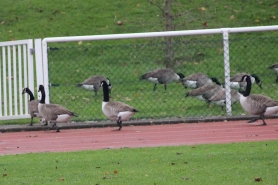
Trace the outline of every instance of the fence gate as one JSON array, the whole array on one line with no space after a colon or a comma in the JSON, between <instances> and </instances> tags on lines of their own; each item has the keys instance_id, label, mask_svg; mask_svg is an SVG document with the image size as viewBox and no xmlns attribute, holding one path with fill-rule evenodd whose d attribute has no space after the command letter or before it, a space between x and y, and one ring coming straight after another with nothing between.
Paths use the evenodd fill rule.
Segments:
<instances>
[{"instance_id":1,"label":"fence gate","mask_svg":"<svg viewBox=\"0 0 278 185\"><path fill-rule=\"evenodd\" d=\"M33 42L32 38L27 40L13 41L0 43L0 89L0 120L16 119L27 118L29 117L28 112L28 102L29 96L26 94L22 96L22 89L28 86L34 94L34 70L33 55L34 51L33 46Z\"/></svg>"}]
</instances>

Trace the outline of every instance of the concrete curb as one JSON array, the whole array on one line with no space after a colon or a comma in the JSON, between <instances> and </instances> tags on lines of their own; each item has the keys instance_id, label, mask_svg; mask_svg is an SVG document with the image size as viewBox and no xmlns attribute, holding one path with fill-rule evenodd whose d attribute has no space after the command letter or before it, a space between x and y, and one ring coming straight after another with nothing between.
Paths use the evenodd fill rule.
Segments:
<instances>
[{"instance_id":1,"label":"concrete curb","mask_svg":"<svg viewBox=\"0 0 278 185\"><path fill-rule=\"evenodd\" d=\"M135 120L123 122L123 127L128 126L134 126L153 125L168 124L189 123L210 122L230 121L249 120L257 117L253 116L232 116L230 117L217 117L195 118L179 118L152 120ZM93 128L113 127L117 127L117 123L109 121L105 122L95 122L91 121L93 122L80 122L62 123L58 123L59 127L61 130L66 129L72 129ZM25 125L4 125L0 126L0 133L9 132L34 131L48 130L49 126L44 126L40 124L34 124L33 126ZM269 119L273 119L278 118L278 116L273 116L268 118Z\"/></svg>"}]
</instances>

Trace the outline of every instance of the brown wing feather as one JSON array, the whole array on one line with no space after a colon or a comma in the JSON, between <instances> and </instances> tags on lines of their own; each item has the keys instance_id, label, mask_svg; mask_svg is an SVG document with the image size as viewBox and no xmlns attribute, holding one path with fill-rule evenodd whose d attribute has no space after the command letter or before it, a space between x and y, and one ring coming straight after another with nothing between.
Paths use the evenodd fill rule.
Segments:
<instances>
[{"instance_id":1,"label":"brown wing feather","mask_svg":"<svg viewBox=\"0 0 278 185\"><path fill-rule=\"evenodd\" d=\"M161 77L162 76L166 76L170 74L173 74L174 72L173 70L166 68L158 68L160 69L156 69L147 73L142 76L143 79L146 79L150 77L157 78Z\"/></svg>"},{"instance_id":2,"label":"brown wing feather","mask_svg":"<svg viewBox=\"0 0 278 185\"><path fill-rule=\"evenodd\" d=\"M101 81L105 80L107 79L103 76L93 76L83 81L82 84L93 85L99 85Z\"/></svg>"},{"instance_id":3,"label":"brown wing feather","mask_svg":"<svg viewBox=\"0 0 278 185\"><path fill-rule=\"evenodd\" d=\"M265 106L268 107L278 106L278 101L274 100L269 97L262 95L257 94L253 94L249 96L252 100L259 102L261 104L267 105Z\"/></svg>"},{"instance_id":4,"label":"brown wing feather","mask_svg":"<svg viewBox=\"0 0 278 185\"><path fill-rule=\"evenodd\" d=\"M202 73L194 73L196 74L192 74L182 79L185 80L189 80L196 81L200 79L200 78L204 79L202 78L209 78L206 74Z\"/></svg>"},{"instance_id":5,"label":"brown wing feather","mask_svg":"<svg viewBox=\"0 0 278 185\"><path fill-rule=\"evenodd\" d=\"M233 82L237 82L241 81L242 77L242 76L247 75L249 74L246 73L239 73L230 78L230 81Z\"/></svg>"},{"instance_id":6,"label":"brown wing feather","mask_svg":"<svg viewBox=\"0 0 278 185\"><path fill-rule=\"evenodd\" d=\"M51 112L57 115L66 114L68 114L74 116L75 114L75 113L71 111L60 105L56 104L45 104L45 107L50 110L48 111Z\"/></svg>"}]
</instances>

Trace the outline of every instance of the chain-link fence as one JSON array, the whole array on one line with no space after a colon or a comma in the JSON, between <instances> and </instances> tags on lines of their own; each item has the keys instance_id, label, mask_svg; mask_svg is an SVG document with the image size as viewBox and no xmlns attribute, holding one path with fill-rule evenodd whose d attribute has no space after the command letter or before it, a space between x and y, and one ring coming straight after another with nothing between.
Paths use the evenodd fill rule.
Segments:
<instances>
[{"instance_id":1,"label":"chain-link fence","mask_svg":"<svg viewBox=\"0 0 278 185\"><path fill-rule=\"evenodd\" d=\"M102 75L110 79L112 86L111 99L114 101L121 101L133 106L141 112L134 115L133 119L186 118L200 118L216 116L226 116L226 109L215 104L208 105L205 101L201 101L193 97L186 97L187 92L194 90L186 87L185 89L182 83L169 83L166 91L162 85L157 85L156 91L153 91L154 84L145 80L140 80L140 77L147 72L159 68L165 68L165 63L166 43L160 39L150 39L147 43L139 44L117 45L100 44L96 46L88 45L84 43L80 46L74 47L64 47L60 45L51 46L48 51L49 83L54 85L50 87L50 102L60 104L76 112L79 116L73 120L80 121L91 121L108 120L103 114L101 108L103 97L102 88L96 96L94 91L89 91L83 88L76 86L86 79L95 75ZM236 73L245 72L251 74L256 74L262 82L262 90L256 85L252 85L252 93L260 93L278 99L276 90L275 73L267 68L278 60L277 47L278 37L264 37L259 35L256 37L230 37L229 42L230 72L232 77ZM210 77L216 77L223 85L224 81L224 57L223 42L222 38L213 37L210 41L207 36L204 41L201 36L196 36L195 39L179 38L172 41L172 54L171 65L173 70L177 73L181 73L185 76L196 73L201 72L206 74ZM246 115L246 113L241 107L239 100L232 105L232 116Z\"/></svg>"}]
</instances>

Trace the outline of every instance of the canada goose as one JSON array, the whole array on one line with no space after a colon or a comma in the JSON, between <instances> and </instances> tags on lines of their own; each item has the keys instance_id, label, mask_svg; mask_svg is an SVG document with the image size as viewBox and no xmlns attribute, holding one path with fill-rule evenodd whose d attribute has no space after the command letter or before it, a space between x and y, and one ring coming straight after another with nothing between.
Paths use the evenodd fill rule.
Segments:
<instances>
[{"instance_id":1,"label":"canada goose","mask_svg":"<svg viewBox=\"0 0 278 185\"><path fill-rule=\"evenodd\" d=\"M244 93L240 95L240 102L243 109L250 114L255 115L259 115L259 118L251 120L247 123L249 123L253 122L259 119L262 119L263 123L263 125L266 125L266 123L264 119L264 116L267 116L272 115L278 112L278 101L274 100L269 97L262 95L258 94L254 94L250 95L252 84L251 77L248 75L244 75L241 80L243 82L247 82L247 86L245 91Z\"/></svg>"},{"instance_id":2,"label":"canada goose","mask_svg":"<svg viewBox=\"0 0 278 185\"><path fill-rule=\"evenodd\" d=\"M230 78L230 87L237 90L242 93L246 87L246 82L242 82L241 80L244 75L250 75L246 73L239 73L235 75ZM262 83L258 76L256 74L251 74L251 76L250 74L252 85L255 81L256 83L262 90Z\"/></svg>"},{"instance_id":3,"label":"canada goose","mask_svg":"<svg viewBox=\"0 0 278 185\"><path fill-rule=\"evenodd\" d=\"M275 71L276 79L276 84L278 81L278 63L276 63L272 65L267 68L274 70Z\"/></svg>"},{"instance_id":4,"label":"canada goose","mask_svg":"<svg viewBox=\"0 0 278 185\"><path fill-rule=\"evenodd\" d=\"M122 121L124 121L130 119L131 116L137 112L139 111L135 109L135 108L131 106L121 102L109 102L109 96L108 85L106 81L102 81L101 84L101 85L103 88L103 92L104 98L102 104L102 111L107 118L113 121L117 121L118 126L120 131L122 127Z\"/></svg>"},{"instance_id":5,"label":"canada goose","mask_svg":"<svg viewBox=\"0 0 278 185\"><path fill-rule=\"evenodd\" d=\"M43 85L40 85L39 88L38 92L41 92L41 99L38 105L38 108L39 112L43 118L51 123L53 123L52 128L51 126L50 130L56 127L56 131L59 132L60 132L59 128L57 125L57 123L64 123L69 121L73 116L77 116L75 113L67 109L60 105L56 104L45 104L45 90Z\"/></svg>"},{"instance_id":6,"label":"canada goose","mask_svg":"<svg viewBox=\"0 0 278 185\"><path fill-rule=\"evenodd\" d=\"M22 94L26 93L28 94L30 99L29 98L28 106L28 110L31 117L30 127L31 126L33 125L33 119L34 117L41 118L43 117L39 114L38 108L39 100L35 100L34 96L31 90L27 87L25 87L22 92Z\"/></svg>"},{"instance_id":7,"label":"canada goose","mask_svg":"<svg viewBox=\"0 0 278 185\"><path fill-rule=\"evenodd\" d=\"M213 84L207 84L205 85L204 85L191 91L186 94L186 97L191 96L191 97L195 97L200 100L203 101L207 102L209 104L211 103L207 100L216 94L223 89L223 87L219 85Z\"/></svg>"},{"instance_id":8,"label":"canada goose","mask_svg":"<svg viewBox=\"0 0 278 185\"><path fill-rule=\"evenodd\" d=\"M96 97L98 90L99 92L100 86L101 81L105 80L107 82L109 89L110 94L111 92L112 86L110 82L109 78L103 77L105 76L97 75L95 76L89 77L88 79L84 80L81 84L77 84L77 87L81 87L87 90L91 91L95 91L95 95Z\"/></svg>"},{"instance_id":9,"label":"canada goose","mask_svg":"<svg viewBox=\"0 0 278 185\"><path fill-rule=\"evenodd\" d=\"M208 97L208 102L211 102L219 106L223 109L226 104L226 89L222 88L224 89L219 90L219 91L209 98ZM240 93L233 89L231 89L231 104L232 104L236 103L239 99L240 97Z\"/></svg>"},{"instance_id":10,"label":"canada goose","mask_svg":"<svg viewBox=\"0 0 278 185\"><path fill-rule=\"evenodd\" d=\"M159 84L164 84L164 87L166 91L166 86L167 84L172 82L179 81L183 78L184 78L184 75L181 73L175 73L172 69L166 68L160 68L152 71L148 72L140 77L141 80L147 79L148 80L154 83L155 83L153 90L155 91L156 89L156 85Z\"/></svg>"},{"instance_id":11,"label":"canada goose","mask_svg":"<svg viewBox=\"0 0 278 185\"><path fill-rule=\"evenodd\" d=\"M218 80L218 79L213 77L213 78L208 77L206 74L202 73L195 73L190 75L186 77L185 77L181 80L185 88L194 88L194 89L202 86L206 84L213 84L213 82L214 82L219 85L221 85L221 84Z\"/></svg>"}]
</instances>

